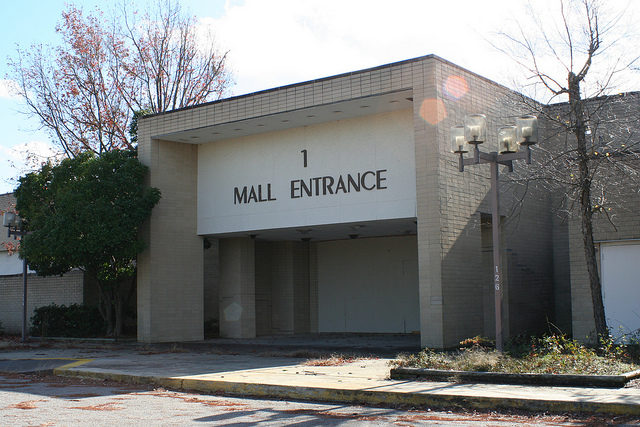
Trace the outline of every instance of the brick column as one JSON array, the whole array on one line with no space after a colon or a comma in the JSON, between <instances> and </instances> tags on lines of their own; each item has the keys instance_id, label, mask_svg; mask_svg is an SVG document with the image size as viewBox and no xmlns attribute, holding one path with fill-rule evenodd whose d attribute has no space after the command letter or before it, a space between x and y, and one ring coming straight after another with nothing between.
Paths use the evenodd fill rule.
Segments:
<instances>
[{"instance_id":1,"label":"brick column","mask_svg":"<svg viewBox=\"0 0 640 427\"><path fill-rule=\"evenodd\" d=\"M150 219L140 231L148 246L138 257L138 340L146 342L188 341L203 340L203 243L196 230L197 208L196 198L197 180L197 146L160 140L151 140L147 126L148 121L141 121L139 159L150 168L149 184L160 189L163 197L153 211Z\"/></svg>"},{"instance_id":2,"label":"brick column","mask_svg":"<svg viewBox=\"0 0 640 427\"><path fill-rule=\"evenodd\" d=\"M435 102L437 95L435 74L433 61L424 61L413 64L414 139L415 143L418 260L421 346L426 347L441 348L445 345L442 270L441 221L439 183L439 155L437 143L436 120L442 112L438 110L440 106Z\"/></svg>"},{"instance_id":3,"label":"brick column","mask_svg":"<svg viewBox=\"0 0 640 427\"><path fill-rule=\"evenodd\" d=\"M308 243L288 241L286 242L273 242L274 256L272 270L272 323L273 333L278 334L309 333L309 272Z\"/></svg>"},{"instance_id":4,"label":"brick column","mask_svg":"<svg viewBox=\"0 0 640 427\"><path fill-rule=\"evenodd\" d=\"M249 238L229 238L219 240L220 266L220 287L219 291L220 299L220 333L221 337L238 338L252 338L256 336L255 287L255 241Z\"/></svg>"}]
</instances>

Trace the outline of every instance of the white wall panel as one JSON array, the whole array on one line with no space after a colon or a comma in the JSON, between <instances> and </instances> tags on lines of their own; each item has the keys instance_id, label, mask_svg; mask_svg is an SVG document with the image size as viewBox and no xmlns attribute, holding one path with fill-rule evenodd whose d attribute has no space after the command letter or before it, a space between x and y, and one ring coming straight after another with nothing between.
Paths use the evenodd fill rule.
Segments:
<instances>
[{"instance_id":1,"label":"white wall panel","mask_svg":"<svg viewBox=\"0 0 640 427\"><path fill-rule=\"evenodd\" d=\"M419 309L418 288L417 245L416 236L391 237L344 240L317 243L318 293L318 313L319 332L357 332L408 333L419 330Z\"/></svg>"},{"instance_id":2,"label":"white wall panel","mask_svg":"<svg viewBox=\"0 0 640 427\"><path fill-rule=\"evenodd\" d=\"M200 145L198 153L198 234L210 234L398 218L416 217L416 196L413 127L412 111L405 110L226 140ZM347 185L349 174L355 179L359 175L365 180L359 191ZM300 180L313 188L311 197L302 189ZM343 188L339 184L340 176L346 184ZM256 194L255 199L250 197L252 189ZM308 161L304 167L304 150ZM329 189L325 195L325 181Z\"/></svg>"},{"instance_id":3,"label":"white wall panel","mask_svg":"<svg viewBox=\"0 0 640 427\"><path fill-rule=\"evenodd\" d=\"M9 275L22 274L23 270L23 261L19 257L17 253L10 255L8 251L0 251L0 276ZM29 269L29 273L33 273L33 270Z\"/></svg>"},{"instance_id":4,"label":"white wall panel","mask_svg":"<svg viewBox=\"0 0 640 427\"><path fill-rule=\"evenodd\" d=\"M640 329L640 244L602 244L601 249L601 271L605 312L608 325L611 329L615 338Z\"/></svg>"}]
</instances>

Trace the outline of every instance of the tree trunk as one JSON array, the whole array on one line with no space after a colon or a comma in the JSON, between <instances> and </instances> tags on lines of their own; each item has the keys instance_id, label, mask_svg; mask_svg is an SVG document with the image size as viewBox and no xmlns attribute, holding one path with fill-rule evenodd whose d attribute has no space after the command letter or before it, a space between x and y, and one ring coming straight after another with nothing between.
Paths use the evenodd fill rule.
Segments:
<instances>
[{"instance_id":1,"label":"tree trunk","mask_svg":"<svg viewBox=\"0 0 640 427\"><path fill-rule=\"evenodd\" d=\"M99 308L100 313L104 320L107 328L106 335L117 338L122 334L123 322L123 315L124 305L119 282L102 282L97 280L100 297Z\"/></svg>"},{"instance_id":2,"label":"tree trunk","mask_svg":"<svg viewBox=\"0 0 640 427\"><path fill-rule=\"evenodd\" d=\"M122 299L119 287L115 286L113 290L114 298L115 323L114 327L113 334L116 339L120 336L122 332L123 316L123 308Z\"/></svg>"},{"instance_id":3,"label":"tree trunk","mask_svg":"<svg viewBox=\"0 0 640 427\"><path fill-rule=\"evenodd\" d=\"M104 311L105 315L104 319L106 323L107 329L107 336L113 336L114 325L113 306L111 297L110 292L105 292L105 297L102 303L104 304Z\"/></svg>"},{"instance_id":4,"label":"tree trunk","mask_svg":"<svg viewBox=\"0 0 640 427\"><path fill-rule=\"evenodd\" d=\"M106 326L106 336L113 336L115 327L114 316L114 302L113 287L102 282L96 278L96 284L97 282L99 293L99 299L98 308ZM92 276L96 277L96 275Z\"/></svg>"},{"instance_id":5,"label":"tree trunk","mask_svg":"<svg viewBox=\"0 0 640 427\"><path fill-rule=\"evenodd\" d=\"M569 87L569 100L571 111L572 128L577 140L577 149L579 172L580 214L585 258L591 293L596 334L600 337L608 336L608 329L606 323L602 294L602 288L598 268L593 235L593 223L592 218L593 212L591 202L591 179L589 167L589 155L587 151L586 134L587 122L580 93L580 81L574 73L570 73L568 81Z\"/></svg>"},{"instance_id":6,"label":"tree trunk","mask_svg":"<svg viewBox=\"0 0 640 427\"><path fill-rule=\"evenodd\" d=\"M113 329L113 313L110 292L100 280L95 279L98 287L99 292L99 296L98 309L105 323L106 327L106 334L111 336ZM97 276L93 275L94 279Z\"/></svg>"}]
</instances>

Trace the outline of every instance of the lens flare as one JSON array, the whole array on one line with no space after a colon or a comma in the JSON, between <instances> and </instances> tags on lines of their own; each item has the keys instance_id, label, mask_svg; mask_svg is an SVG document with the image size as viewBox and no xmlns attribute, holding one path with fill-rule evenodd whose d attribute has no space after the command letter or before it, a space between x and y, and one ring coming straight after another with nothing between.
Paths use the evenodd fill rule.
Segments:
<instances>
[{"instance_id":1,"label":"lens flare","mask_svg":"<svg viewBox=\"0 0 640 427\"><path fill-rule=\"evenodd\" d=\"M464 77L455 75L450 75L443 84L443 92L446 97L452 100L458 100L468 92L469 88L467 83Z\"/></svg>"},{"instance_id":2,"label":"lens flare","mask_svg":"<svg viewBox=\"0 0 640 427\"><path fill-rule=\"evenodd\" d=\"M447 113L446 108L442 100L433 98L428 98L423 101L420 108L420 114L423 119L431 125L435 125L447 117Z\"/></svg>"}]
</instances>

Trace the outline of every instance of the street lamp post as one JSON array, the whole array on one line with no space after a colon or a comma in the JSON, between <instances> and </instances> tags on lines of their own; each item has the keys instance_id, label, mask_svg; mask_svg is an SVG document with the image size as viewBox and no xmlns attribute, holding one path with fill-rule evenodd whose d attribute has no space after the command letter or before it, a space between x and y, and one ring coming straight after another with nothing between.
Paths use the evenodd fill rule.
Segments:
<instances>
[{"instance_id":1,"label":"street lamp post","mask_svg":"<svg viewBox=\"0 0 640 427\"><path fill-rule=\"evenodd\" d=\"M8 237L13 236L15 240L17 237L26 235L27 233L24 229L22 221L20 217L14 213L10 212L6 212L3 216L3 226L8 227ZM26 342L28 337L27 328L27 263L26 258L23 258L23 269L22 273L23 277L23 301L22 324L22 342Z\"/></svg>"},{"instance_id":2,"label":"street lamp post","mask_svg":"<svg viewBox=\"0 0 640 427\"><path fill-rule=\"evenodd\" d=\"M452 128L450 133L453 152L459 155L459 171L463 172L465 166L489 163L491 170L492 239L493 243L493 280L492 284L495 291L495 310L496 350L503 352L502 304L503 292L503 283L500 250L499 181L499 165L505 165L512 173L514 160L525 160L527 164L531 164L531 153L530 146L536 144L538 140L538 134L537 117L529 115L517 118L515 125L504 126L498 129L498 150L493 152L481 152L478 146L485 142L487 133L486 118L483 114L474 114L466 117L464 126L456 126ZM473 157L465 158L463 154L473 150ZM524 151L519 151L520 146L524 147Z\"/></svg>"}]
</instances>

